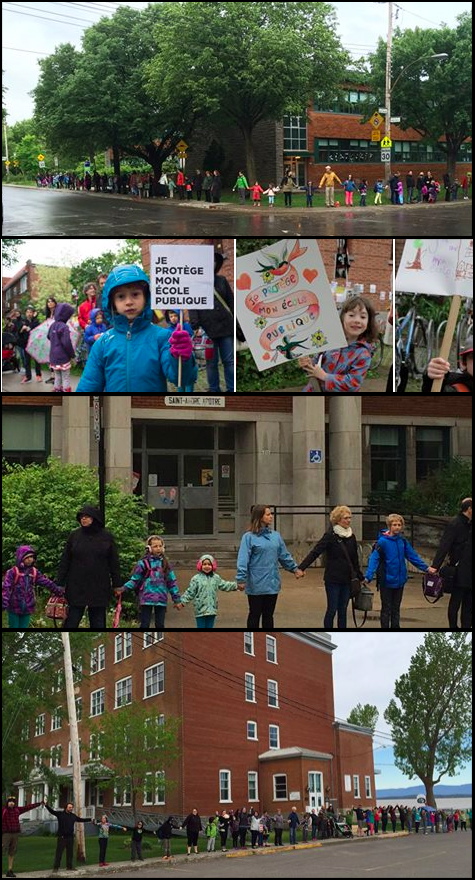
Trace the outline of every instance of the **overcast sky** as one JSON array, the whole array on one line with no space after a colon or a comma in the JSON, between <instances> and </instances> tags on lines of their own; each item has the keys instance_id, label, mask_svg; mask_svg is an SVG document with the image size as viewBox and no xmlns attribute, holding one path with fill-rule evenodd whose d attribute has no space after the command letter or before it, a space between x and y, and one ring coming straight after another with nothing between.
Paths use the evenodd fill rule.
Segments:
<instances>
[{"instance_id":1,"label":"overcast sky","mask_svg":"<svg viewBox=\"0 0 475 880\"><path fill-rule=\"evenodd\" d=\"M116 252L124 243L125 239L60 239L33 238L25 240L25 243L17 248L18 260L11 268L2 267L2 274L7 277L13 277L25 264L28 259L34 263L42 265L71 266L76 265L91 257L96 257L107 251Z\"/></svg>"},{"instance_id":2,"label":"overcast sky","mask_svg":"<svg viewBox=\"0 0 475 880\"><path fill-rule=\"evenodd\" d=\"M389 728L384 719L384 712L394 694L394 683L404 673L408 671L411 658L424 639L424 633L372 634L364 633L332 633L332 640L338 647L333 653L335 713L337 719L346 720L350 712L358 703L376 705L380 713L375 740L375 768L381 768L381 774L376 777L377 789L418 785L418 779L410 780L394 767L391 744L387 737ZM467 784L471 782L471 763L454 778L444 777L440 784Z\"/></svg>"},{"instance_id":3,"label":"overcast sky","mask_svg":"<svg viewBox=\"0 0 475 880\"><path fill-rule=\"evenodd\" d=\"M33 116L33 101L28 94L37 84L39 70L37 60L53 53L56 46L62 43L71 43L80 50L83 30L99 20L104 15L112 14L119 5L129 5L144 8L147 4L142 2L132 3L107 2L93 3L3 2L2 7L3 31L3 52L2 65L4 72L3 83L8 89L5 99L9 125ZM343 44L351 53L354 58L365 56L375 49L379 36L386 38L387 30L387 3L369 2L365 3L337 2L332 5L337 9L338 28ZM401 6L394 4L397 14L396 25L404 29L439 27L442 21L452 27L456 25L456 15L471 9L471 2L408 2Z\"/></svg>"}]
</instances>

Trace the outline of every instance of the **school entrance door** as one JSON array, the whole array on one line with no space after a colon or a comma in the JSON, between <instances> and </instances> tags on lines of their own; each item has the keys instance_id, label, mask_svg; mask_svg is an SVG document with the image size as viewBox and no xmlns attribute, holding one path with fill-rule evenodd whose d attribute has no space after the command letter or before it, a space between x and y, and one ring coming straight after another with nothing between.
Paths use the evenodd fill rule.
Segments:
<instances>
[{"instance_id":1,"label":"school entrance door","mask_svg":"<svg viewBox=\"0 0 475 880\"><path fill-rule=\"evenodd\" d=\"M138 470L138 462L140 457L141 492L154 510L150 518L150 527L155 522L163 524L164 534L171 536L186 537L205 535L214 537L224 533L235 534L235 475L234 452L229 447L234 445L234 429L209 426L184 425L176 426L167 424L162 426L159 439L156 426L143 426L145 437L140 438L148 444L152 441L170 444L169 449L153 450L143 448L140 456L134 450L134 470ZM188 449L179 449L187 440L191 440ZM172 440L178 441L173 449Z\"/></svg>"}]
</instances>

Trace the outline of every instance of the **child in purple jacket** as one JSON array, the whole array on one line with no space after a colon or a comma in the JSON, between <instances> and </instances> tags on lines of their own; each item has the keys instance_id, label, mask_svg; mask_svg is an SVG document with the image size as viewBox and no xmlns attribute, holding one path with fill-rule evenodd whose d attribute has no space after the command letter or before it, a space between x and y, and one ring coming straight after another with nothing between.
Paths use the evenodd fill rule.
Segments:
<instances>
[{"instance_id":1,"label":"child in purple jacket","mask_svg":"<svg viewBox=\"0 0 475 880\"><path fill-rule=\"evenodd\" d=\"M16 565L6 571L2 587L2 609L8 611L9 629L28 629L31 616L36 607L35 586L45 586L55 595L64 596L64 589L58 586L34 567L34 563L36 559L36 552L31 546L23 545L16 548Z\"/></svg>"},{"instance_id":2,"label":"child in purple jacket","mask_svg":"<svg viewBox=\"0 0 475 880\"><path fill-rule=\"evenodd\" d=\"M68 303L61 303L56 306L54 314L54 322L49 328L47 336L51 343L50 356L50 366L54 373L54 392L71 392L70 371L71 365L70 361L74 356L75 352L72 344L70 332L67 323L74 313L74 306Z\"/></svg>"}]
</instances>

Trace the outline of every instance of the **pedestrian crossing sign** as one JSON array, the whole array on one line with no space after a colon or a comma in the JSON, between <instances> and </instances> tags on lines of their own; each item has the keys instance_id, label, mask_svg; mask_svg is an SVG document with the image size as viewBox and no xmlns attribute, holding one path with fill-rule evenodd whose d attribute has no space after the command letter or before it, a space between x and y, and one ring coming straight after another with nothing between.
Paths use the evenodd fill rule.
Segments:
<instances>
[{"instance_id":1,"label":"pedestrian crossing sign","mask_svg":"<svg viewBox=\"0 0 475 880\"><path fill-rule=\"evenodd\" d=\"M386 136L381 141L380 145L382 149L390 149L392 146L392 142L390 138Z\"/></svg>"}]
</instances>

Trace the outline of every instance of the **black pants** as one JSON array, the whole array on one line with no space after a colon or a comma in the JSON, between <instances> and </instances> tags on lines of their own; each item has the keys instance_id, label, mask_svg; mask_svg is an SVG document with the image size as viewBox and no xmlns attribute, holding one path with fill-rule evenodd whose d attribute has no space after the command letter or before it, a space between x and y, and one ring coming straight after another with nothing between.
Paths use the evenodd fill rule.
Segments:
<instances>
[{"instance_id":1,"label":"black pants","mask_svg":"<svg viewBox=\"0 0 475 880\"><path fill-rule=\"evenodd\" d=\"M99 838L99 861L102 865L106 860L106 852L107 848L108 840L107 838Z\"/></svg>"},{"instance_id":2,"label":"black pants","mask_svg":"<svg viewBox=\"0 0 475 880\"><path fill-rule=\"evenodd\" d=\"M283 829L275 829L275 845L278 846L282 845L282 837Z\"/></svg>"},{"instance_id":3,"label":"black pants","mask_svg":"<svg viewBox=\"0 0 475 880\"><path fill-rule=\"evenodd\" d=\"M106 607L88 607L88 613L90 628L92 630L103 631L106 627ZM82 606L77 606L69 605L68 616L64 622L63 629L68 630L73 630L78 629L86 608Z\"/></svg>"},{"instance_id":4,"label":"black pants","mask_svg":"<svg viewBox=\"0 0 475 880\"><path fill-rule=\"evenodd\" d=\"M400 630L400 608L403 592L403 587L397 589L385 587L381 587L381 600L382 604L381 613L381 628L384 630Z\"/></svg>"},{"instance_id":5,"label":"black pants","mask_svg":"<svg viewBox=\"0 0 475 880\"><path fill-rule=\"evenodd\" d=\"M54 863L54 869L59 869L61 862L62 854L65 848L66 850L66 864L68 869L72 869L73 851L74 837L59 837L57 840L57 844Z\"/></svg>"},{"instance_id":6,"label":"black pants","mask_svg":"<svg viewBox=\"0 0 475 880\"><path fill-rule=\"evenodd\" d=\"M239 833L239 840L241 848L246 846L246 842L247 828L240 828Z\"/></svg>"},{"instance_id":7,"label":"black pants","mask_svg":"<svg viewBox=\"0 0 475 880\"><path fill-rule=\"evenodd\" d=\"M450 629L453 631L459 630L458 621L458 613L461 605L461 624L460 629L466 631L470 631L472 626L472 593L471 589L464 589L454 588L451 594L448 609L448 617Z\"/></svg>"},{"instance_id":8,"label":"black pants","mask_svg":"<svg viewBox=\"0 0 475 880\"><path fill-rule=\"evenodd\" d=\"M247 624L248 631L254 631L259 630L260 617L262 616L262 629L266 631L274 631L274 619L273 617L278 596L278 594L271 594L269 595L260 595L254 596L248 595L249 613Z\"/></svg>"},{"instance_id":9,"label":"black pants","mask_svg":"<svg viewBox=\"0 0 475 880\"><path fill-rule=\"evenodd\" d=\"M166 606L143 605L140 609L140 630L149 630L153 609L155 612L155 628L158 630L163 630L165 622Z\"/></svg>"}]
</instances>

